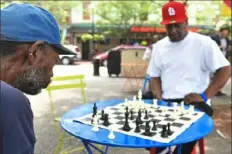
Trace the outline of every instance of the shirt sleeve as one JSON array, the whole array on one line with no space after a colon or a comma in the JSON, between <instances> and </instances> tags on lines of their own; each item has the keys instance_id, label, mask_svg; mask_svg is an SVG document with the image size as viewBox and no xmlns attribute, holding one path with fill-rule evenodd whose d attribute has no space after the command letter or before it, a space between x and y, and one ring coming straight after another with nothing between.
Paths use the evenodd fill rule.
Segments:
<instances>
[{"instance_id":1,"label":"shirt sleeve","mask_svg":"<svg viewBox=\"0 0 232 154\"><path fill-rule=\"evenodd\" d=\"M29 100L21 93L14 90L8 88L2 91L1 92L1 99L3 112L1 113L3 114L2 119L3 124L2 128L3 142L3 154L32 154L34 153L35 137L33 125L33 114L30 105Z\"/></svg>"},{"instance_id":2,"label":"shirt sleeve","mask_svg":"<svg viewBox=\"0 0 232 154\"><path fill-rule=\"evenodd\" d=\"M231 65L230 64L229 62L225 57L216 43L216 42L209 38L208 40L203 42L202 47L203 56L202 57L202 66L203 70L208 71L213 73L220 68L227 66Z\"/></svg>"},{"instance_id":3,"label":"shirt sleeve","mask_svg":"<svg viewBox=\"0 0 232 154\"><path fill-rule=\"evenodd\" d=\"M161 71L160 64L158 60L159 60L159 53L157 49L157 44L153 45L153 46L151 58L149 62L147 73L148 75L149 73L150 77L160 77L161 73Z\"/></svg>"}]
</instances>

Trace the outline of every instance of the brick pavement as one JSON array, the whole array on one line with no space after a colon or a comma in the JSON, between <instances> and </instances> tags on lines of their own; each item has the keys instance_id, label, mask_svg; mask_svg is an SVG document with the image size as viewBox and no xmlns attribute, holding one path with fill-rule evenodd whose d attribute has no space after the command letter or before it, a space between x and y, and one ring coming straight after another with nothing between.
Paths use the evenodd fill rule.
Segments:
<instances>
[{"instance_id":1,"label":"brick pavement","mask_svg":"<svg viewBox=\"0 0 232 154\"><path fill-rule=\"evenodd\" d=\"M214 115L213 117L215 124L216 129L219 130L219 134L221 132L223 136L223 137L231 139L231 123L232 125L231 120L231 105L229 104L227 105L214 105L213 107L214 111Z\"/></svg>"}]
</instances>

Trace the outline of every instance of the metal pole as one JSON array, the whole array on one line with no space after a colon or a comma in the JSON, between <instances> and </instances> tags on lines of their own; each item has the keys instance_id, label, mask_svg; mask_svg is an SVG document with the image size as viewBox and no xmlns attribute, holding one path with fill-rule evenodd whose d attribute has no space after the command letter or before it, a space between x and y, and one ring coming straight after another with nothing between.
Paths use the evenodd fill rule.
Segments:
<instances>
[{"instance_id":1,"label":"metal pole","mask_svg":"<svg viewBox=\"0 0 232 154\"><path fill-rule=\"evenodd\" d=\"M92 45L92 50L94 51L95 50L95 46L94 37L95 31L94 18L94 8L92 8L92 34L93 38L92 42L93 40Z\"/></svg>"}]
</instances>

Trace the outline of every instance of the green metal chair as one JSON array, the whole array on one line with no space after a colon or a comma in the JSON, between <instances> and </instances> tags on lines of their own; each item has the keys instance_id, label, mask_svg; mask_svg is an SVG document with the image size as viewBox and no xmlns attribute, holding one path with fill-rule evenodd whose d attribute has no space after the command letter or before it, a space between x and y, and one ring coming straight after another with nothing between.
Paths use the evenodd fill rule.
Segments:
<instances>
[{"instance_id":1,"label":"green metal chair","mask_svg":"<svg viewBox=\"0 0 232 154\"><path fill-rule=\"evenodd\" d=\"M60 126L59 123L61 119L60 117L56 117L55 112L54 103L52 97L52 91L62 90L75 89L80 89L81 91L83 103L85 104L86 102L85 90L86 84L83 80L84 80L84 75L75 75L73 76L63 76L53 77L52 80L53 81L57 82L58 81L62 82L66 81L79 80L79 83L74 82L76 83L66 84L68 83L62 84L58 84L54 85L50 84L47 88L50 100L50 109L54 123L56 131L58 135L58 143L56 147L53 152L53 154L59 154L59 150L61 154L67 154L72 153L76 151L80 151L85 149L84 146L70 150L65 149L64 146L64 141L68 139L70 139L73 137L65 137L65 132L62 132L61 128L60 130Z\"/></svg>"}]
</instances>

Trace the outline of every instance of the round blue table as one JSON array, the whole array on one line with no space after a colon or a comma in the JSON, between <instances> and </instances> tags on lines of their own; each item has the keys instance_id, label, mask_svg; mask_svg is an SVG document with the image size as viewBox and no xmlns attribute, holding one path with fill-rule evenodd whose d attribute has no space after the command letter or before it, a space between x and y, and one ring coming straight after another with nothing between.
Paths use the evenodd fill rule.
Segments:
<instances>
[{"instance_id":1,"label":"round blue table","mask_svg":"<svg viewBox=\"0 0 232 154\"><path fill-rule=\"evenodd\" d=\"M64 130L70 134L80 139L84 145L89 154L93 154L90 146L97 150L102 154L106 154L108 150L108 146L114 147L137 148L148 148L161 147L165 147L178 146L178 152L181 153L181 148L180 148L183 143L186 143L203 138L209 134L214 128L214 126L212 118L205 114L203 117L193 124L185 131L175 139L169 143L164 143L143 139L137 137L125 135L120 133L114 132L116 138L113 140L108 139L109 131L104 129L100 129L99 132L92 132L92 126L90 126L75 122L73 122L73 119L80 117L87 114L92 113L93 109L93 103L88 103L88 104L80 106L76 108L71 110L64 114L61 121L61 125ZM97 104L98 110L104 109L105 107L110 106L116 105L116 104L124 102L124 100L106 100L108 101L94 102ZM106 149L103 151L99 149L91 143L95 143L105 145ZM167 105L167 102L159 101L157 105ZM152 100L145 100L146 103L152 103Z\"/></svg>"}]
</instances>

